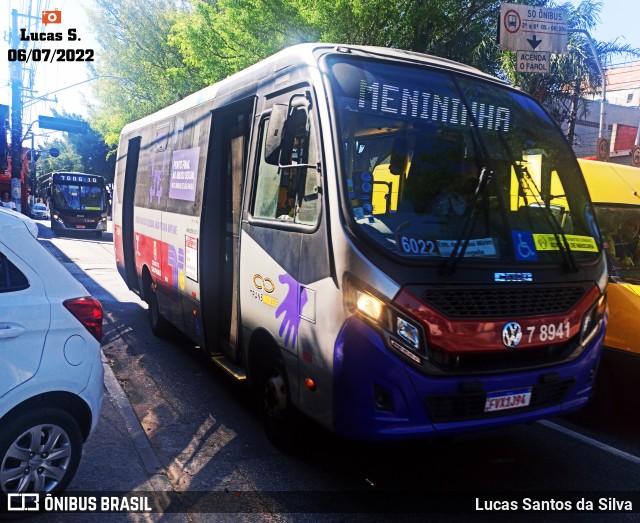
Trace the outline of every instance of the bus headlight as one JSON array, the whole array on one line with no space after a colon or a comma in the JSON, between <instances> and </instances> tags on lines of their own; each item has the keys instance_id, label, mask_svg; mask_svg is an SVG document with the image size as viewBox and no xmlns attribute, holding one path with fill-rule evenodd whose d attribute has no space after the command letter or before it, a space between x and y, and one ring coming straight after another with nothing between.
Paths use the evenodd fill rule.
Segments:
<instances>
[{"instance_id":1,"label":"bus headlight","mask_svg":"<svg viewBox=\"0 0 640 523\"><path fill-rule=\"evenodd\" d=\"M595 304L584 314L582 321L580 336L580 344L583 346L589 343L597 333L601 324L606 311L607 302L606 299L606 294L602 294Z\"/></svg>"},{"instance_id":2,"label":"bus headlight","mask_svg":"<svg viewBox=\"0 0 640 523\"><path fill-rule=\"evenodd\" d=\"M382 334L387 346L394 351L398 352L420 364L426 358L426 348L423 335L419 323L415 323L392 305L380 298L374 296L372 292L361 290L364 286L350 278L347 282L345 297L345 304L349 312L357 315Z\"/></svg>"},{"instance_id":3,"label":"bus headlight","mask_svg":"<svg viewBox=\"0 0 640 523\"><path fill-rule=\"evenodd\" d=\"M381 319L384 309L384 305L382 301L367 293L360 291L356 291L356 303L357 309L368 317L377 322Z\"/></svg>"}]
</instances>

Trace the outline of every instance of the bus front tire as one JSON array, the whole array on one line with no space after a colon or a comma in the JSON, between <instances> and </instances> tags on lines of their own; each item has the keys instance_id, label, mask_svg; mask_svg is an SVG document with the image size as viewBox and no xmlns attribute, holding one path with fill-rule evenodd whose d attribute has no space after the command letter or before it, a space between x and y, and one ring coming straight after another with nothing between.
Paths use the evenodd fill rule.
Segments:
<instances>
[{"instance_id":1,"label":"bus front tire","mask_svg":"<svg viewBox=\"0 0 640 523\"><path fill-rule=\"evenodd\" d=\"M278 449L288 452L295 450L296 442L296 427L294 410L291 405L290 396L290 391L284 363L281 359L273 359L265 368L261 385L261 394L262 414L264 426L267 437Z\"/></svg>"}]
</instances>

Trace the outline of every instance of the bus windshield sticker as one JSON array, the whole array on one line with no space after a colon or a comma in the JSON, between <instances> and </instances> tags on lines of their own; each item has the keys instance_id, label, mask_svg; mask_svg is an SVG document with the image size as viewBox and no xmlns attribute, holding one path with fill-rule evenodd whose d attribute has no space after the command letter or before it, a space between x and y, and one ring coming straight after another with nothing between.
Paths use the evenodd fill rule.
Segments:
<instances>
[{"instance_id":1,"label":"bus windshield sticker","mask_svg":"<svg viewBox=\"0 0 640 523\"><path fill-rule=\"evenodd\" d=\"M512 230L512 237L514 245L516 257L517 260L532 261L537 261L538 257L534 240L532 233L528 231L518 230Z\"/></svg>"},{"instance_id":2,"label":"bus windshield sticker","mask_svg":"<svg viewBox=\"0 0 640 523\"><path fill-rule=\"evenodd\" d=\"M199 159L199 147L195 147L187 150L178 150L173 152L171 163L169 198L191 201L195 201L197 175Z\"/></svg>"},{"instance_id":3,"label":"bus windshield sticker","mask_svg":"<svg viewBox=\"0 0 640 523\"><path fill-rule=\"evenodd\" d=\"M426 92L415 89L377 82L370 83L363 79L360 83L358 98L358 110L387 115L397 115L421 120L438 121L442 123L467 127L472 126L475 119L479 129L484 129L498 131L505 133L509 132L511 112L509 108L471 101L469 103L473 117L468 114L467 106L461 99L437 93Z\"/></svg>"},{"instance_id":4,"label":"bus windshield sticker","mask_svg":"<svg viewBox=\"0 0 640 523\"><path fill-rule=\"evenodd\" d=\"M598 252L598 248L594 238L589 236L573 235L568 234L564 236L569 244L569 248L573 251L579 251ZM560 250L555 235L551 234L533 234L534 241L536 246L539 251L553 251Z\"/></svg>"},{"instance_id":5,"label":"bus windshield sticker","mask_svg":"<svg viewBox=\"0 0 640 523\"><path fill-rule=\"evenodd\" d=\"M481 238L479 239L469 239L464 255L466 257L497 257L497 251L494 238ZM450 256L457 242L456 240L437 240L438 249L441 256Z\"/></svg>"}]
</instances>

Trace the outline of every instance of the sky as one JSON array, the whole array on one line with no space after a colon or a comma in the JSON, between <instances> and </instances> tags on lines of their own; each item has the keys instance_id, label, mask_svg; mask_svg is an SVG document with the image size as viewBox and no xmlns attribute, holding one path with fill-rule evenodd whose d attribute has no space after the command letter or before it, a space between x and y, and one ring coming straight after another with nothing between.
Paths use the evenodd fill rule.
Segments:
<instances>
[{"instance_id":1,"label":"sky","mask_svg":"<svg viewBox=\"0 0 640 523\"><path fill-rule=\"evenodd\" d=\"M11 95L9 69L9 48L8 38L11 22L11 10L14 9L23 14L28 12L31 5L31 14L41 18L42 10L54 11L58 9L61 14L61 24L49 24L43 30L41 24L37 29L51 32L62 32L63 41L42 42L41 49L57 50L78 49L96 49L96 44L85 15L84 5L91 4L93 0L0 0L0 81L0 104L10 105ZM76 85L92 77L86 64L82 62L64 62L44 63L27 63L28 69L36 64L33 96L41 99L25 103L23 118L26 127L40 115L51 115L51 109L70 112L88 116L87 100L91 100L91 81ZM638 29L637 14L631 8L632 0L604 0L600 17L602 21L591 34L596 40L609 41L617 39L619 44L627 43L634 47L640 48L640 33ZM74 28L79 40L74 42L68 41L68 30ZM18 17L18 26L27 28L28 18ZM578 4L579 0L570 0L574 4ZM49 131L37 131L44 134ZM48 100L55 97L56 101Z\"/></svg>"},{"instance_id":2,"label":"sky","mask_svg":"<svg viewBox=\"0 0 640 523\"><path fill-rule=\"evenodd\" d=\"M603 0L603 7L600 14L600 24L592 31L591 36L598 41L611 42L617 39L619 45L628 44L632 47L640 48L640 31L638 27L638 15L637 4L634 4L634 0ZM621 57L616 59L616 63L628 61L632 59ZM581 2L576 0L570 0L572 4L577 5Z\"/></svg>"}]
</instances>

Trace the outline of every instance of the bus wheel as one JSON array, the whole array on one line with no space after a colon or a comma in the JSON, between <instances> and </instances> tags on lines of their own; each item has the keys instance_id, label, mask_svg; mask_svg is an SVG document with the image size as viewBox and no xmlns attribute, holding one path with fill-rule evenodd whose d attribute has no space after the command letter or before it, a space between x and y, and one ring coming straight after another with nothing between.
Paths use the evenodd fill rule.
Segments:
<instances>
[{"instance_id":1,"label":"bus wheel","mask_svg":"<svg viewBox=\"0 0 640 523\"><path fill-rule=\"evenodd\" d=\"M290 401L288 382L283 361L279 359L274 359L265 372L262 390L262 404L264 425L268 439L277 447L282 450L289 451L293 449L295 442L295 434L292 409Z\"/></svg>"},{"instance_id":2,"label":"bus wheel","mask_svg":"<svg viewBox=\"0 0 640 523\"><path fill-rule=\"evenodd\" d=\"M148 316L151 329L154 335L158 337L163 337L167 335L169 327L168 321L164 318L160 312L157 297L156 284L150 284L146 294L149 298Z\"/></svg>"}]
</instances>

